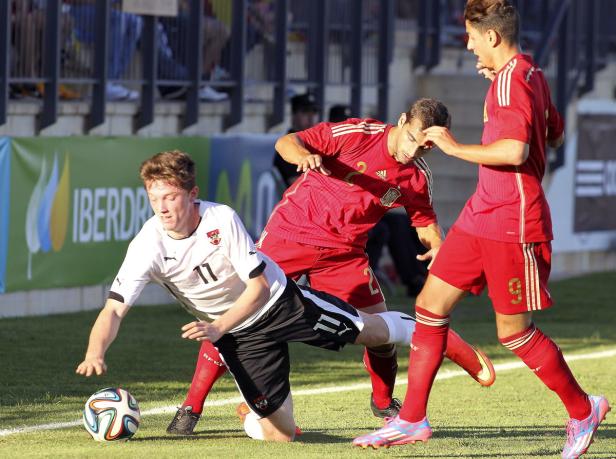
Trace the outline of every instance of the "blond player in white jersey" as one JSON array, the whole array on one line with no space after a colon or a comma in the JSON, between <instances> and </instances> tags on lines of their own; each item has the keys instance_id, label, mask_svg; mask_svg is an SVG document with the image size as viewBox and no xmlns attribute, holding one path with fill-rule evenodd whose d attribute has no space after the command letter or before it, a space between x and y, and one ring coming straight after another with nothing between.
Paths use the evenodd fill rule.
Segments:
<instances>
[{"instance_id":1,"label":"blond player in white jersey","mask_svg":"<svg viewBox=\"0 0 616 459\"><path fill-rule=\"evenodd\" d=\"M85 357L75 371L83 376L102 375L106 370L105 353L117 335L122 320L146 284L152 281L164 286L196 320L182 327L182 337L199 341L209 340L216 346L250 409L244 420L244 429L251 438L278 441L292 441L296 432L290 391L288 342L296 341L331 350L339 350L346 344L379 345L389 343L409 344L416 323L411 317L399 312L388 312L372 315L360 312L336 297L295 285L275 263L258 251L235 212L228 206L197 200L198 188L195 184L194 162L185 152L171 151L157 154L142 164L140 172L154 213L131 243L105 305L92 328Z\"/></svg>"}]
</instances>

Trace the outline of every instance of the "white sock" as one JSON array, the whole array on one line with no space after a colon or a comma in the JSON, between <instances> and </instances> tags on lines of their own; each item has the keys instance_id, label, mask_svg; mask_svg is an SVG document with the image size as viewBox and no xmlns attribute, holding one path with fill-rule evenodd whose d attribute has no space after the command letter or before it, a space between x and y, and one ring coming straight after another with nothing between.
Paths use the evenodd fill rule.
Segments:
<instances>
[{"instance_id":1,"label":"white sock","mask_svg":"<svg viewBox=\"0 0 616 459\"><path fill-rule=\"evenodd\" d=\"M263 431L261 425L259 421L260 418L251 410L246 416L244 422L244 429L247 435L251 438L258 440L264 440L264 436Z\"/></svg>"},{"instance_id":2,"label":"white sock","mask_svg":"<svg viewBox=\"0 0 616 459\"><path fill-rule=\"evenodd\" d=\"M389 338L388 343L395 344L401 344L406 346L410 346L412 336L415 330L415 320L410 315L396 311L389 311L385 312L375 314L384 320L389 331Z\"/></svg>"}]
</instances>

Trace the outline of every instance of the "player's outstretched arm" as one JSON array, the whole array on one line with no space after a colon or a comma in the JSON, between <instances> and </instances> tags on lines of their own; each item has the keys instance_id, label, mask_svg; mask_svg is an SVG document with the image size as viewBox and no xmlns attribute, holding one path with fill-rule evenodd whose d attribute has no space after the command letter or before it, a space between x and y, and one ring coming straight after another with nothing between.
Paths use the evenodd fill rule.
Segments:
<instances>
[{"instance_id":1,"label":"player's outstretched arm","mask_svg":"<svg viewBox=\"0 0 616 459\"><path fill-rule=\"evenodd\" d=\"M84 360L77 366L76 373L88 377L95 374L100 375L104 374L107 370L104 358L106 351L117 335L122 320L128 311L129 306L116 300L108 299L104 307L99 314L93 326L90 334L88 346Z\"/></svg>"},{"instance_id":2,"label":"player's outstretched arm","mask_svg":"<svg viewBox=\"0 0 616 459\"><path fill-rule=\"evenodd\" d=\"M182 338L189 339L193 339L199 341L208 340L214 343L220 339L223 335L234 328L262 308L269 298L270 293L269 284L264 274L260 275L247 281L245 289L235 302L233 306L212 323L200 321L195 321L187 324L182 327Z\"/></svg>"},{"instance_id":3,"label":"player's outstretched arm","mask_svg":"<svg viewBox=\"0 0 616 459\"><path fill-rule=\"evenodd\" d=\"M528 157L529 151L529 145L519 140L511 139L501 139L487 145L481 145L459 144L447 127L435 126L431 126L423 131L426 136L426 141L430 141L437 145L445 154L470 162L490 166L518 166L524 163Z\"/></svg>"}]
</instances>

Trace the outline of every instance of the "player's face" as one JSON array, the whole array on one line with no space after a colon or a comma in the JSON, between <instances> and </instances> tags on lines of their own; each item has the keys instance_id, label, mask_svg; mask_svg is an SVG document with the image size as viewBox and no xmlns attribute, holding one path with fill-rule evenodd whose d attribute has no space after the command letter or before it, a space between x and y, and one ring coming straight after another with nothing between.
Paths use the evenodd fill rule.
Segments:
<instances>
[{"instance_id":1,"label":"player's face","mask_svg":"<svg viewBox=\"0 0 616 459\"><path fill-rule=\"evenodd\" d=\"M473 27L469 21L466 21L467 43L467 49L476 55L480 64L484 67L494 71L494 64L492 54L493 47L491 46L489 32L480 32L477 28Z\"/></svg>"},{"instance_id":2,"label":"player's face","mask_svg":"<svg viewBox=\"0 0 616 459\"><path fill-rule=\"evenodd\" d=\"M393 156L400 164L407 164L425 155L432 147L431 143L426 141L422 129L422 122L418 119L412 119L410 123L406 123L406 117L404 113L399 121L399 134L395 152Z\"/></svg>"},{"instance_id":3,"label":"player's face","mask_svg":"<svg viewBox=\"0 0 616 459\"><path fill-rule=\"evenodd\" d=\"M195 187L190 192L164 181L157 180L146 183L146 189L151 206L155 214L160 220L165 230L171 237L178 238L184 237L192 233L197 220L195 216L196 211L194 203L199 189Z\"/></svg>"}]
</instances>

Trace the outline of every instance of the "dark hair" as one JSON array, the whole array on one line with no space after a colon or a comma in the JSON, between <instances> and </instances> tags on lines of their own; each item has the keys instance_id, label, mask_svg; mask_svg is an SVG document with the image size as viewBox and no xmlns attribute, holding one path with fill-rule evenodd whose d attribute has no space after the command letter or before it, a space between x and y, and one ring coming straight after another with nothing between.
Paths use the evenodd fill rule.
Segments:
<instances>
[{"instance_id":1,"label":"dark hair","mask_svg":"<svg viewBox=\"0 0 616 459\"><path fill-rule=\"evenodd\" d=\"M432 126L441 126L449 128L451 124L451 117L446 106L441 102L435 99L427 98L423 98L416 101L406 113L406 122L410 123L412 119L419 119L422 124L422 130Z\"/></svg>"},{"instance_id":2,"label":"dark hair","mask_svg":"<svg viewBox=\"0 0 616 459\"><path fill-rule=\"evenodd\" d=\"M195 186L195 163L187 153L177 150L160 152L142 163L140 169L140 176L144 183L160 180L174 185L187 191L191 191Z\"/></svg>"},{"instance_id":3,"label":"dark hair","mask_svg":"<svg viewBox=\"0 0 616 459\"><path fill-rule=\"evenodd\" d=\"M517 44L519 40L519 25L520 21L518 12L509 0L468 0L464 12L464 16L465 20L470 22L472 26L482 32L484 32L490 29L495 30L502 38L506 42L510 44Z\"/></svg>"},{"instance_id":4,"label":"dark hair","mask_svg":"<svg viewBox=\"0 0 616 459\"><path fill-rule=\"evenodd\" d=\"M351 108L350 106L342 104L332 105L329 111L329 114L328 118L329 122L339 122L344 121L352 117Z\"/></svg>"}]
</instances>

